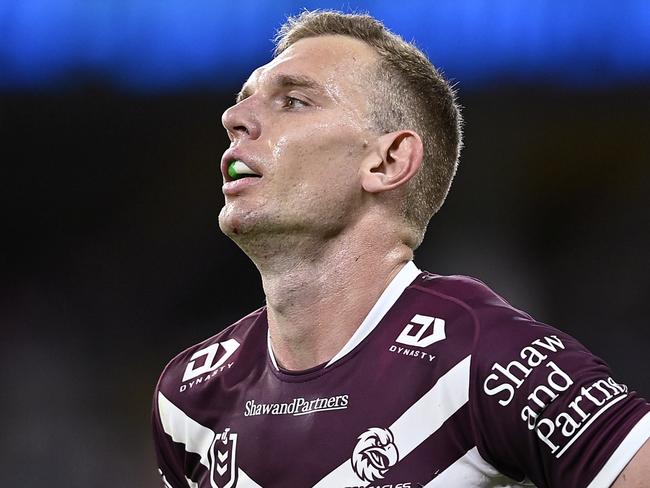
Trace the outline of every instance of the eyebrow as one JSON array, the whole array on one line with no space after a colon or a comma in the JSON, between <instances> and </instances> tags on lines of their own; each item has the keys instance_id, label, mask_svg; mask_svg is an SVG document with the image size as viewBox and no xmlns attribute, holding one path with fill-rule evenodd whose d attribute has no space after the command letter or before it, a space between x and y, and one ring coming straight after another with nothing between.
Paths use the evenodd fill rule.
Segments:
<instances>
[{"instance_id":1,"label":"eyebrow","mask_svg":"<svg viewBox=\"0 0 650 488\"><path fill-rule=\"evenodd\" d=\"M272 79L271 84L279 88L304 88L323 93L325 92L324 87L318 82L312 78L306 76L300 75L279 74ZM249 85L245 84L240 92L236 95L236 102L238 103L247 98L252 94L252 90Z\"/></svg>"}]
</instances>

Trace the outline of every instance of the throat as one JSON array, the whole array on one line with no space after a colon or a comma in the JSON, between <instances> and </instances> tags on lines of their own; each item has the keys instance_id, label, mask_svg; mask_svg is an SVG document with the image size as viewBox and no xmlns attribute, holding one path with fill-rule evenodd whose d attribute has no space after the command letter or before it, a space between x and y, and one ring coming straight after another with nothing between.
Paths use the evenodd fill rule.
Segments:
<instances>
[{"instance_id":1,"label":"throat","mask_svg":"<svg viewBox=\"0 0 650 488\"><path fill-rule=\"evenodd\" d=\"M363 319L364 314L362 310L356 311L358 303L353 300L354 292L341 291L337 292L321 284L307 284L297 281L291 285L289 290L285 289L282 300L274 302L269 296L267 303L270 339L272 348L279 365L285 369L294 371L305 370L327 362L345 345Z\"/></svg>"},{"instance_id":2,"label":"throat","mask_svg":"<svg viewBox=\"0 0 650 488\"><path fill-rule=\"evenodd\" d=\"M268 259L257 255L253 259L260 272L267 303L267 314L271 347L278 362L285 368L291 370L304 370L329 361L340 352L354 334L388 285L404 265L414 258L412 249L386 233L380 240L372 230L365 227L341 234L332 239L304 239L300 242L290 241L293 245L284 244L283 251L273 254Z\"/></svg>"},{"instance_id":3,"label":"throat","mask_svg":"<svg viewBox=\"0 0 650 488\"><path fill-rule=\"evenodd\" d=\"M271 348L277 361L284 369L296 371L305 370L328 362L340 352L355 333L392 279L409 259L405 260L384 269L364 263L350 272L333 266L321 271L295 269L284 276L281 282L271 283L265 280L264 285L267 296L267 313ZM373 269L373 273L368 273L367 269Z\"/></svg>"}]
</instances>

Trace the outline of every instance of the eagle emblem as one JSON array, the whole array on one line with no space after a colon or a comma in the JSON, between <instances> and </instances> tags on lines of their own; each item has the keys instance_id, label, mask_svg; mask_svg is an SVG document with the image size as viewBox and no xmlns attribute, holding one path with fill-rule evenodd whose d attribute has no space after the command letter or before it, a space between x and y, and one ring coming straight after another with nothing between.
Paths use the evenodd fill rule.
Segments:
<instances>
[{"instance_id":1,"label":"eagle emblem","mask_svg":"<svg viewBox=\"0 0 650 488\"><path fill-rule=\"evenodd\" d=\"M388 469L396 464L399 460L399 453L394 441L393 433L388 429L374 427L359 435L351 460L352 466L356 474L365 481L374 481L383 478Z\"/></svg>"}]
</instances>

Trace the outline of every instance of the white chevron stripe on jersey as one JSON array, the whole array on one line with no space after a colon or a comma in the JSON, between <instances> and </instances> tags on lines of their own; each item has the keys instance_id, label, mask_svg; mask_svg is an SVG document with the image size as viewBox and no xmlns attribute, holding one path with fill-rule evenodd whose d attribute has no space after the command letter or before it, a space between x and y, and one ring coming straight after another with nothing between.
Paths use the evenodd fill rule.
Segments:
<instances>
[{"instance_id":1,"label":"white chevron stripe on jersey","mask_svg":"<svg viewBox=\"0 0 650 488\"><path fill-rule=\"evenodd\" d=\"M457 486L483 488L522 488L535 487L529 481L517 482L500 473L493 466L483 459L475 446L431 481L426 484L424 488L445 488L453 486Z\"/></svg>"},{"instance_id":2,"label":"white chevron stripe on jersey","mask_svg":"<svg viewBox=\"0 0 650 488\"><path fill-rule=\"evenodd\" d=\"M237 488L262 488L254 481L240 468L238 470L238 475Z\"/></svg>"},{"instance_id":3,"label":"white chevron stripe on jersey","mask_svg":"<svg viewBox=\"0 0 650 488\"><path fill-rule=\"evenodd\" d=\"M210 429L200 424L187 415L170 401L160 391L158 394L158 408L162 426L164 431L171 437L173 441L184 444L186 452L197 453L200 457L200 461L208 470L210 467L208 455L210 447L216 434ZM258 484L251 479L240 467L239 467L237 488L262 488Z\"/></svg>"},{"instance_id":4,"label":"white chevron stripe on jersey","mask_svg":"<svg viewBox=\"0 0 650 488\"><path fill-rule=\"evenodd\" d=\"M469 401L469 383L471 356L467 356L440 378L433 387L408 409L389 427L394 437L394 441L398 451L400 460L405 457L435 432L459 409ZM336 486L369 486L370 482L362 481L353 470L351 460L348 459L316 484L313 488L326 488Z\"/></svg>"},{"instance_id":5,"label":"white chevron stripe on jersey","mask_svg":"<svg viewBox=\"0 0 650 488\"><path fill-rule=\"evenodd\" d=\"M210 429L198 423L188 416L171 402L160 391L158 395L159 413L163 429L174 441L185 445L185 451L199 454L201 464L209 469L209 463L208 454L210 446L216 434Z\"/></svg>"}]
</instances>

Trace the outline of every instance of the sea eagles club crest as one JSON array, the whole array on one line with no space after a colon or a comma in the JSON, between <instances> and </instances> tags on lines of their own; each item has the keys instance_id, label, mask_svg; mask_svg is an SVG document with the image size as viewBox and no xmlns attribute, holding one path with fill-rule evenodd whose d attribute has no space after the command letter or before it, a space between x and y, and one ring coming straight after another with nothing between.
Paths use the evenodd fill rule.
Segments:
<instances>
[{"instance_id":1,"label":"sea eagles club crest","mask_svg":"<svg viewBox=\"0 0 650 488\"><path fill-rule=\"evenodd\" d=\"M365 481L374 481L383 478L388 469L396 464L399 460L399 454L394 441L393 433L387 429L373 427L359 436L351 460L352 466L356 474Z\"/></svg>"},{"instance_id":2,"label":"sea eagles club crest","mask_svg":"<svg viewBox=\"0 0 650 488\"><path fill-rule=\"evenodd\" d=\"M236 452L237 442L237 434L230 433L230 428L226 428L223 433L216 434L209 450L210 466L210 480L212 488L230 488L236 486L237 480Z\"/></svg>"}]
</instances>

